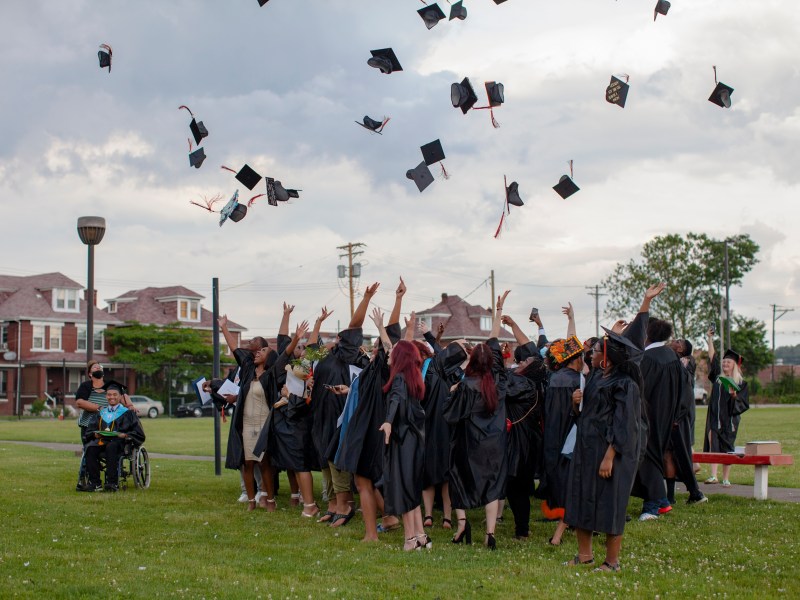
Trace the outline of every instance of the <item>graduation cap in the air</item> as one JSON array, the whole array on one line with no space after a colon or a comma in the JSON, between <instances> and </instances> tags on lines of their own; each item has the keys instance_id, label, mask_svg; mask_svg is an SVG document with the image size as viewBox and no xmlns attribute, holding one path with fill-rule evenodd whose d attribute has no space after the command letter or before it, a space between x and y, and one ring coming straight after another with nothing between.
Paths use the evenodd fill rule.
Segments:
<instances>
[{"instance_id":1,"label":"graduation cap in the air","mask_svg":"<svg viewBox=\"0 0 800 600\"><path fill-rule=\"evenodd\" d=\"M580 188L576 185L572 179L573 175L573 161L569 160L570 170L570 176L566 175L561 176L559 183L552 187L563 199L565 199L577 192Z\"/></svg>"},{"instance_id":2,"label":"graduation cap in the air","mask_svg":"<svg viewBox=\"0 0 800 600\"><path fill-rule=\"evenodd\" d=\"M504 174L504 185L505 197L500 221L494 235L495 238L499 237L500 233L505 220L505 216L510 213L510 204L519 207L523 206L524 204L519 194L519 187L517 182L515 181L509 185L506 177Z\"/></svg>"},{"instance_id":3,"label":"graduation cap in the air","mask_svg":"<svg viewBox=\"0 0 800 600\"><path fill-rule=\"evenodd\" d=\"M670 2L666 0L658 0L654 10L654 22L657 18L658 14L666 16L671 6Z\"/></svg>"},{"instance_id":4,"label":"graduation cap in the air","mask_svg":"<svg viewBox=\"0 0 800 600\"><path fill-rule=\"evenodd\" d=\"M247 207L238 202L238 190L236 190L234 194L225 206L220 212L220 218L219 225L222 226L226 220L230 218L231 221L236 222L241 221L247 213Z\"/></svg>"},{"instance_id":5,"label":"graduation cap in the air","mask_svg":"<svg viewBox=\"0 0 800 600\"><path fill-rule=\"evenodd\" d=\"M460 108L464 115L477 103L478 98L468 78L464 78L460 83L455 83L451 84L451 100L453 107Z\"/></svg>"},{"instance_id":6,"label":"graduation cap in the air","mask_svg":"<svg viewBox=\"0 0 800 600\"><path fill-rule=\"evenodd\" d=\"M100 68L108 68L109 74L111 70L112 56L112 50L110 46L106 44L101 44L100 47L103 50L98 51L98 55L99 63Z\"/></svg>"},{"instance_id":7,"label":"graduation cap in the air","mask_svg":"<svg viewBox=\"0 0 800 600\"><path fill-rule=\"evenodd\" d=\"M282 186L281 182L270 177L265 177L267 190L268 203L273 206L277 206L277 202L285 202L292 198L299 198L299 190L293 189L287 189Z\"/></svg>"},{"instance_id":8,"label":"graduation cap in the air","mask_svg":"<svg viewBox=\"0 0 800 600\"><path fill-rule=\"evenodd\" d=\"M628 83L629 77L628 75L622 75L626 81L612 75L610 82L606 90L606 101L624 108L629 88L630 87Z\"/></svg>"},{"instance_id":9,"label":"graduation cap in the air","mask_svg":"<svg viewBox=\"0 0 800 600\"><path fill-rule=\"evenodd\" d=\"M494 0L494 3L498 5L505 2L507 0Z\"/></svg>"},{"instance_id":10,"label":"graduation cap in the air","mask_svg":"<svg viewBox=\"0 0 800 600\"><path fill-rule=\"evenodd\" d=\"M235 173L235 178L249 189L253 190L255 186L259 183L262 178L262 176L252 169L249 165L246 164L237 172L223 165L221 168L229 171Z\"/></svg>"},{"instance_id":11,"label":"graduation cap in the air","mask_svg":"<svg viewBox=\"0 0 800 600\"><path fill-rule=\"evenodd\" d=\"M410 169L406 172L406 177L414 182L418 188L419 192L423 192L434 180L433 175L424 160L417 167Z\"/></svg>"},{"instance_id":12,"label":"graduation cap in the air","mask_svg":"<svg viewBox=\"0 0 800 600\"><path fill-rule=\"evenodd\" d=\"M488 105L483 107L475 107L476 110L489 109L492 124L495 128L499 128L500 125L495 118L493 112L493 108L501 106L504 102L504 84L492 81L490 82L485 82L485 87L488 101Z\"/></svg>"},{"instance_id":13,"label":"graduation cap in the air","mask_svg":"<svg viewBox=\"0 0 800 600\"><path fill-rule=\"evenodd\" d=\"M439 139L438 139L420 147L425 164L429 166L439 162L440 164L443 176L448 179L449 175L441 161L445 159L445 154Z\"/></svg>"},{"instance_id":14,"label":"graduation cap in the air","mask_svg":"<svg viewBox=\"0 0 800 600\"><path fill-rule=\"evenodd\" d=\"M396 71L401 71L403 70L392 48L384 48L386 49L371 50L372 57L368 59L367 64L372 67L377 68L384 74L389 74Z\"/></svg>"},{"instance_id":15,"label":"graduation cap in the air","mask_svg":"<svg viewBox=\"0 0 800 600\"><path fill-rule=\"evenodd\" d=\"M370 117L365 115L362 122L355 121L355 123L361 126L370 131L380 134L382 134L382 130L391 118L384 117L382 121L378 121L370 118Z\"/></svg>"},{"instance_id":16,"label":"graduation cap in the air","mask_svg":"<svg viewBox=\"0 0 800 600\"><path fill-rule=\"evenodd\" d=\"M193 112L185 105L179 106L179 110L183 109L187 110L192 118L190 125L191 132L195 140L195 144L199 145L202 139L208 136L208 131L202 121L197 121L194 116Z\"/></svg>"},{"instance_id":17,"label":"graduation cap in the air","mask_svg":"<svg viewBox=\"0 0 800 600\"><path fill-rule=\"evenodd\" d=\"M450 13L449 20L457 19L461 20L465 20L467 16L467 9L463 5L463 1L459 0L459 1L452 4Z\"/></svg>"},{"instance_id":18,"label":"graduation cap in the air","mask_svg":"<svg viewBox=\"0 0 800 600\"><path fill-rule=\"evenodd\" d=\"M736 362L738 366L742 366L743 359L741 355L735 351L731 349L727 349L723 355L723 359L730 359Z\"/></svg>"},{"instance_id":19,"label":"graduation cap in the air","mask_svg":"<svg viewBox=\"0 0 800 600\"><path fill-rule=\"evenodd\" d=\"M433 27L437 25L439 21L446 18L445 14L436 2L417 11L420 16L423 20L428 30L432 29Z\"/></svg>"},{"instance_id":20,"label":"graduation cap in the air","mask_svg":"<svg viewBox=\"0 0 800 600\"><path fill-rule=\"evenodd\" d=\"M214 205L222 200L223 198L219 193L210 199L203 196L203 202L202 204L198 202L191 200L188 202L191 204L213 213L218 211L214 210Z\"/></svg>"},{"instance_id":21,"label":"graduation cap in the air","mask_svg":"<svg viewBox=\"0 0 800 600\"><path fill-rule=\"evenodd\" d=\"M709 101L721 107L730 108L731 104L731 94L733 93L734 89L727 85L717 80L716 66L713 66L714 71L716 86L709 98Z\"/></svg>"},{"instance_id":22,"label":"graduation cap in the air","mask_svg":"<svg viewBox=\"0 0 800 600\"><path fill-rule=\"evenodd\" d=\"M259 6L263 7L269 0L258 0Z\"/></svg>"},{"instance_id":23,"label":"graduation cap in the air","mask_svg":"<svg viewBox=\"0 0 800 600\"><path fill-rule=\"evenodd\" d=\"M189 158L190 166L199 169L203 163L206 158L204 148L200 147L194 151L189 153Z\"/></svg>"}]
</instances>

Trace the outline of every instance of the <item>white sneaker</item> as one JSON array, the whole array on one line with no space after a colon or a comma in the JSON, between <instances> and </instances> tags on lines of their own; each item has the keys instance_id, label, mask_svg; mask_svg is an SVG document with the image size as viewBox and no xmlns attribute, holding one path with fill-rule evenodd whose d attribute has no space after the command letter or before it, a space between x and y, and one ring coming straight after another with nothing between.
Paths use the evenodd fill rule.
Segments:
<instances>
[{"instance_id":1,"label":"white sneaker","mask_svg":"<svg viewBox=\"0 0 800 600\"><path fill-rule=\"evenodd\" d=\"M241 503L245 503L248 501L248 497L246 492L242 492L242 493L238 499L237 502Z\"/></svg>"},{"instance_id":2,"label":"white sneaker","mask_svg":"<svg viewBox=\"0 0 800 600\"><path fill-rule=\"evenodd\" d=\"M258 502L264 493L260 491L256 493L255 500L258 504Z\"/></svg>"},{"instance_id":3,"label":"white sneaker","mask_svg":"<svg viewBox=\"0 0 800 600\"><path fill-rule=\"evenodd\" d=\"M642 513L639 518L639 521L657 520L658 516L654 514L650 513Z\"/></svg>"}]
</instances>

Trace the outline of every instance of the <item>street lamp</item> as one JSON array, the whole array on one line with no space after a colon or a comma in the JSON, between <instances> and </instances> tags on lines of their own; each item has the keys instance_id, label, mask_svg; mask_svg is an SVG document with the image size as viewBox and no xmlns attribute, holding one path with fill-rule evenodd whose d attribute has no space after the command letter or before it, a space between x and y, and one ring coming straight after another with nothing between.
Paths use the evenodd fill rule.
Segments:
<instances>
[{"instance_id":1,"label":"street lamp","mask_svg":"<svg viewBox=\"0 0 800 600\"><path fill-rule=\"evenodd\" d=\"M92 360L94 343L93 336L93 332L94 284L94 246L100 243L104 236L106 226L104 218L95 216L87 216L78 218L77 225L77 231L82 242L88 246L88 275L87 318L86 347L87 363Z\"/></svg>"}]
</instances>

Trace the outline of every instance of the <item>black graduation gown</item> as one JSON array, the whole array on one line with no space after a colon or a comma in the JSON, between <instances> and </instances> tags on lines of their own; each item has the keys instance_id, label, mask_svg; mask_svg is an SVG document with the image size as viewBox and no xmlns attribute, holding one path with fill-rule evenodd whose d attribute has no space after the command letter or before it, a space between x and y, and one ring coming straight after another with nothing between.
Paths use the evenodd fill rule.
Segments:
<instances>
[{"instance_id":1,"label":"black graduation gown","mask_svg":"<svg viewBox=\"0 0 800 600\"><path fill-rule=\"evenodd\" d=\"M381 345L374 358L364 369L358 377L358 403L340 439L334 462L337 469L367 478L375 484L379 481L383 474L384 433L378 430L386 418L386 404L382 388L388 380L389 374L386 351Z\"/></svg>"},{"instance_id":2,"label":"black graduation gown","mask_svg":"<svg viewBox=\"0 0 800 600\"><path fill-rule=\"evenodd\" d=\"M465 350L459 344L451 344L444 349L437 352L429 364L425 377L425 395L422 401L422 407L425 413L425 454L423 478L423 486L426 488L444 483L448 480L450 437L450 427L443 415L444 406L450 395L450 387L460 380L462 373L460 366L467 357Z\"/></svg>"},{"instance_id":3,"label":"black graduation gown","mask_svg":"<svg viewBox=\"0 0 800 600\"><path fill-rule=\"evenodd\" d=\"M667 345L647 349L641 359L640 366L644 387L642 395L643 406L647 413L648 431L645 455L636 477L633 494L644 499L653 501L665 498L667 494L664 479L664 454L667 449L682 398L685 379L684 370L675 352Z\"/></svg>"},{"instance_id":4,"label":"black graduation gown","mask_svg":"<svg viewBox=\"0 0 800 600\"><path fill-rule=\"evenodd\" d=\"M580 373L570 368L563 368L552 374L545 396L544 419L544 467L545 473L543 483L543 495L550 508L565 508L570 465L570 458L561 453L567 436L576 420L576 416L572 408L573 404L572 397L573 392L580 387Z\"/></svg>"},{"instance_id":5,"label":"black graduation gown","mask_svg":"<svg viewBox=\"0 0 800 600\"><path fill-rule=\"evenodd\" d=\"M362 361L360 347L363 341L363 332L361 328L353 328L340 331L338 342L331 350L326 357L319 361L314 371L315 383L311 397L311 405L313 416L312 437L318 453L320 463L323 468L328 466L330 447L333 441L334 451L338 445L338 438L336 438L337 421L344 407L346 397L337 395L326 389L325 385L333 386L343 384L349 386L351 382L349 365L365 366Z\"/></svg>"},{"instance_id":6,"label":"black graduation gown","mask_svg":"<svg viewBox=\"0 0 800 600\"><path fill-rule=\"evenodd\" d=\"M96 446L116 442L124 442L116 437L95 439L94 433L107 427L119 433L125 433L134 444L138 446L143 444L145 440L145 434L135 410L127 409L121 416L113 421L113 425L100 421L102 420L100 412L93 414L91 420L84 433L84 444L87 446ZM103 444L99 444L102 440Z\"/></svg>"},{"instance_id":7,"label":"black graduation gown","mask_svg":"<svg viewBox=\"0 0 800 600\"><path fill-rule=\"evenodd\" d=\"M528 496L533 493L535 475L540 458L542 447L542 404L537 384L527 377L515 373L511 370L507 370L507 384L505 401L507 422L510 427L507 432L507 474L509 478L513 477L521 479L528 488Z\"/></svg>"},{"instance_id":8,"label":"black graduation gown","mask_svg":"<svg viewBox=\"0 0 800 600\"><path fill-rule=\"evenodd\" d=\"M474 378L465 378L458 386L445 405L444 415L451 428L449 489L453 508L468 509L484 506L490 502L504 498L507 475L507 444L505 399L506 389L506 373L499 344L495 337L488 341L494 357L493 372L497 386L498 406L494 413L488 415L480 389L480 381Z\"/></svg>"},{"instance_id":9,"label":"black graduation gown","mask_svg":"<svg viewBox=\"0 0 800 600\"><path fill-rule=\"evenodd\" d=\"M397 374L394 379L386 398L385 422L392 423L392 433L388 444L383 445L383 495L385 507L384 514L401 515L419 506L423 487L422 475L425 453L425 415L419 399L410 396L403 375Z\"/></svg>"},{"instance_id":10,"label":"black graduation gown","mask_svg":"<svg viewBox=\"0 0 800 600\"><path fill-rule=\"evenodd\" d=\"M583 409L577 420L576 444L570 466L564 521L569 525L591 531L597 531L620 536L624 530L626 511L638 465L639 452L642 441L640 433L642 408L638 385L629 377L613 370L608 376L596 375L586 382L583 398ZM616 450L611 477L606 480L597 473L610 443Z\"/></svg>"},{"instance_id":11,"label":"black graduation gown","mask_svg":"<svg viewBox=\"0 0 800 600\"><path fill-rule=\"evenodd\" d=\"M709 399L703 449L704 452L735 452L735 442L742 413L749 409L749 401L747 384L745 380L740 384L741 388L734 399L730 394L717 380L721 372L719 360L715 357L709 372L709 379L713 384L712 391ZM709 432L713 433L712 438L709 442Z\"/></svg>"},{"instance_id":12,"label":"black graduation gown","mask_svg":"<svg viewBox=\"0 0 800 600\"><path fill-rule=\"evenodd\" d=\"M237 470L244 465L243 430L243 418L246 399L251 385L255 377L255 369L254 356L251 351L239 348L234 351L234 356L240 368L240 389L229 433L225 464L226 468ZM291 357L284 351L278 353L274 363L262 373L259 379L269 406L273 404L280 391L278 384L279 379Z\"/></svg>"},{"instance_id":13,"label":"black graduation gown","mask_svg":"<svg viewBox=\"0 0 800 600\"><path fill-rule=\"evenodd\" d=\"M668 447L672 454L676 472L675 478L692 488L696 485L696 481L693 469L692 448L694 441L692 424L694 417L695 400L694 395L694 383L693 376L682 364L683 385L681 399L669 439Z\"/></svg>"}]
</instances>

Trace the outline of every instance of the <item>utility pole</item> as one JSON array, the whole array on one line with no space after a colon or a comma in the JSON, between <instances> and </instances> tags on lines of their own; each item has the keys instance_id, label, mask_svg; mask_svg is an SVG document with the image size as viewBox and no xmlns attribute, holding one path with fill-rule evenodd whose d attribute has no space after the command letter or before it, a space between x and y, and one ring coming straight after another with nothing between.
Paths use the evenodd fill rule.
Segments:
<instances>
[{"instance_id":1,"label":"utility pole","mask_svg":"<svg viewBox=\"0 0 800 600\"><path fill-rule=\"evenodd\" d=\"M367 246L362 243L350 243L336 248L340 250L346 251L346 253L340 255L340 258L348 257L347 273L346 274L349 280L350 312L351 320L353 316L355 304L354 302L355 292L353 279L360 276L360 264L355 263L358 271L354 276L354 268L353 257L363 254L363 251L353 251L357 248ZM343 271L344 267L340 265L339 272L339 278L344 277Z\"/></svg>"},{"instance_id":2,"label":"utility pole","mask_svg":"<svg viewBox=\"0 0 800 600\"><path fill-rule=\"evenodd\" d=\"M772 305L772 350L773 356L771 372L771 382L775 383L775 349L776 351L775 342L775 322L787 313L792 311L795 309L780 307L774 304ZM780 314L776 313L780 312Z\"/></svg>"},{"instance_id":3,"label":"utility pole","mask_svg":"<svg viewBox=\"0 0 800 600\"><path fill-rule=\"evenodd\" d=\"M496 302L495 287L495 283L494 270L492 269L490 273L490 282L491 296L492 318L494 319L496 312Z\"/></svg>"},{"instance_id":4,"label":"utility pole","mask_svg":"<svg viewBox=\"0 0 800 600\"><path fill-rule=\"evenodd\" d=\"M588 295L593 296L595 300L595 310L596 332L596 336L594 337L599 337L599 297L608 295L606 294L600 293L601 286L597 285L593 286L584 286L588 290L595 290L589 292Z\"/></svg>"},{"instance_id":5,"label":"utility pole","mask_svg":"<svg viewBox=\"0 0 800 600\"><path fill-rule=\"evenodd\" d=\"M724 250L725 296L725 337L727 338L728 348L729 350L731 343L731 334L730 323L731 319L730 312L730 304L729 293L730 283L729 272L728 237L724 241ZM720 351L724 354L724 348Z\"/></svg>"}]
</instances>

